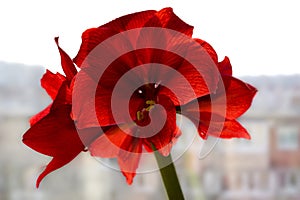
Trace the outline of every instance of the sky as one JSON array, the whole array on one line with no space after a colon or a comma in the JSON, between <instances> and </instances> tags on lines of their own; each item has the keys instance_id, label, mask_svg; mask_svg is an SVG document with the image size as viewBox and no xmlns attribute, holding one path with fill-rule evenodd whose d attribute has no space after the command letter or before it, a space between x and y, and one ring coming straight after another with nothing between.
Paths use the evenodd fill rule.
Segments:
<instances>
[{"instance_id":1,"label":"sky","mask_svg":"<svg viewBox=\"0 0 300 200\"><path fill-rule=\"evenodd\" d=\"M58 0L47 1L33 0L0 0L0 61L23 63L29 65L40 65L53 71L60 71L60 58L54 42L54 37L59 36L61 46L71 57L75 57L81 43L81 35L84 30L93 27L97 27L120 16L135 12L154 9L159 10L165 7L172 7L176 15L189 24L194 26L194 32L193 37L205 40L211 44L217 52L221 61L225 55L229 57L233 66L234 74L238 76L253 75L271 75L300 73L300 66L299 62L300 54L300 29L299 22L300 16L298 0L253 0L249 1L227 0L213 0L209 1L197 0L111 0L88 0L84 1Z\"/></svg>"}]
</instances>

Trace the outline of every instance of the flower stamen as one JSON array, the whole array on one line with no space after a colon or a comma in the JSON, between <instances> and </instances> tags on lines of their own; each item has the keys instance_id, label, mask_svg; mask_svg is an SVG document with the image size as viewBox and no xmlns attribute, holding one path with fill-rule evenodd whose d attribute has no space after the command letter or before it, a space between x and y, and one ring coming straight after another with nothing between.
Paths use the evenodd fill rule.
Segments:
<instances>
[{"instance_id":1,"label":"flower stamen","mask_svg":"<svg viewBox=\"0 0 300 200\"><path fill-rule=\"evenodd\" d=\"M137 117L138 121L140 121L144 119L145 117L144 113L147 112L148 112L154 107L155 103L156 102L152 100L148 100L147 99L146 104L150 106L147 107L142 109L143 110L137 111Z\"/></svg>"}]
</instances>

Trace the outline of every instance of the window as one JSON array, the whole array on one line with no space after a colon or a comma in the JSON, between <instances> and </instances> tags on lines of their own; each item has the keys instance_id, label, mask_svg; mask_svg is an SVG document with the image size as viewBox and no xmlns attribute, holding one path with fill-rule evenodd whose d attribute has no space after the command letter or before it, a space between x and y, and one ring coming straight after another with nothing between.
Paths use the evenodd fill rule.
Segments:
<instances>
[{"instance_id":1,"label":"window","mask_svg":"<svg viewBox=\"0 0 300 200\"><path fill-rule=\"evenodd\" d=\"M295 126L282 126L277 129L277 145L279 150L297 150L299 147L299 128Z\"/></svg>"}]
</instances>

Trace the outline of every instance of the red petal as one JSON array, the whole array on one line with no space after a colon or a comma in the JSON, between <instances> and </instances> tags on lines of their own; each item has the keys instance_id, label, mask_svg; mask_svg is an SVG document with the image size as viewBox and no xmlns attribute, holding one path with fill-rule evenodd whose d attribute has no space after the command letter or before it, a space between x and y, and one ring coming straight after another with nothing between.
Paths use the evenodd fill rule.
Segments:
<instances>
[{"instance_id":1,"label":"red petal","mask_svg":"<svg viewBox=\"0 0 300 200\"><path fill-rule=\"evenodd\" d=\"M54 74L48 70L47 70L45 74L43 76L41 80L41 84L42 86L47 92L52 99L55 99L63 83L66 79L64 76L58 73ZM43 110L34 116L30 119L30 125L32 126L47 115L49 113L52 106L52 104L51 104L48 106Z\"/></svg>"},{"instance_id":2,"label":"red petal","mask_svg":"<svg viewBox=\"0 0 300 200\"><path fill-rule=\"evenodd\" d=\"M41 181L46 175L55 170L63 166L69 162L73 159L83 150L84 150L84 146L81 141L77 133L74 123L70 117L71 106L65 105L57 109L53 110L46 116L41 119L37 122L24 134L23 139L23 143L35 150L43 154L54 157L48 165L44 171L39 177L37 181L37 188Z\"/></svg>"},{"instance_id":3,"label":"red petal","mask_svg":"<svg viewBox=\"0 0 300 200\"><path fill-rule=\"evenodd\" d=\"M108 66L101 66L101 59L97 66L84 67L77 76L75 82L73 90L73 111L74 119L78 122L77 126L80 128L85 128L91 126L99 126L99 121L102 127L103 126L111 125L116 124L112 115L111 102L112 93L115 85L119 80L130 68L133 64L130 62L135 62L135 58L132 58L133 54L129 53L116 60ZM128 105L122 104L121 98L119 105L123 106L121 111L128 111ZM124 85L125 91L129 91L126 86L131 84L130 79L127 83L125 80ZM105 72L102 75L102 71L106 68ZM118 121L119 124L123 121Z\"/></svg>"},{"instance_id":4,"label":"red petal","mask_svg":"<svg viewBox=\"0 0 300 200\"><path fill-rule=\"evenodd\" d=\"M223 76L218 88L215 94L205 96L198 99L198 103L195 101L188 104L182 107L183 111L189 115L193 115L193 113L205 112L209 113L213 112L218 115L223 116L227 119L235 119L239 117L248 110L251 105L253 98L257 91L254 87L240 80L233 77L227 76ZM214 109L212 112L212 104ZM222 86L221 84L225 84Z\"/></svg>"},{"instance_id":5,"label":"red petal","mask_svg":"<svg viewBox=\"0 0 300 200\"><path fill-rule=\"evenodd\" d=\"M53 157L58 156L67 155L74 151L82 150L84 147L77 133L77 131L73 121L70 116L71 110L71 105L67 104L70 100L70 92L68 89L67 84L68 83L64 82L61 87L50 109L49 113L37 122L24 134L23 138L23 142L30 147L35 150L39 152Z\"/></svg>"},{"instance_id":6,"label":"red petal","mask_svg":"<svg viewBox=\"0 0 300 200\"><path fill-rule=\"evenodd\" d=\"M194 66L187 64L189 63L183 62L186 63L181 66L183 67L178 68L177 71L181 76L174 75L170 74L168 78L169 80L166 85L171 87L167 90L163 90L159 92L170 97L176 105L183 105L199 97L206 95L215 91L217 85L218 79L217 70L213 68L208 68L210 67L205 68L203 67L200 72L194 68ZM179 101L176 102L174 95L176 95L176 97ZM172 91L172 93L169 92Z\"/></svg>"},{"instance_id":7,"label":"red petal","mask_svg":"<svg viewBox=\"0 0 300 200\"><path fill-rule=\"evenodd\" d=\"M41 84L44 89L45 89L49 96L54 100L62 84L66 79L64 76L59 73L54 74L48 70L47 70L45 74L43 76L41 80Z\"/></svg>"},{"instance_id":8,"label":"red petal","mask_svg":"<svg viewBox=\"0 0 300 200\"><path fill-rule=\"evenodd\" d=\"M129 122L135 119L136 115L137 109L144 100L133 94L135 92L129 90L136 85L131 82L137 82L139 77L132 75L130 76L131 80L123 80L120 91L114 92L113 101L112 103L112 98L113 90L120 76L124 75L122 68L115 66L113 67L109 67L107 74L106 71L98 84L85 70L80 72L77 76L73 90L73 118L77 123L77 127L81 129L89 127L115 125L113 124L120 123ZM113 103L114 108L112 111L112 104ZM130 115L125 115L129 111Z\"/></svg>"},{"instance_id":9,"label":"red petal","mask_svg":"<svg viewBox=\"0 0 300 200\"><path fill-rule=\"evenodd\" d=\"M57 46L61 57L61 65L63 69L64 73L65 73L68 80L71 81L73 78L77 73L77 71L74 64L72 60L64 50L60 48L58 41L59 38L57 37L56 36L55 41Z\"/></svg>"},{"instance_id":10,"label":"red petal","mask_svg":"<svg viewBox=\"0 0 300 200\"><path fill-rule=\"evenodd\" d=\"M105 132L109 127L90 127L92 128L78 129L77 130L78 134L81 140L84 145L84 146L89 147L91 144L93 142Z\"/></svg>"},{"instance_id":11,"label":"red petal","mask_svg":"<svg viewBox=\"0 0 300 200\"><path fill-rule=\"evenodd\" d=\"M238 79L231 77L223 77L223 79L226 89L226 95L227 99L226 106L227 104L226 111L226 118L229 119L235 119L239 117L248 110L257 91L254 87Z\"/></svg>"},{"instance_id":12,"label":"red petal","mask_svg":"<svg viewBox=\"0 0 300 200\"><path fill-rule=\"evenodd\" d=\"M132 126L125 124L122 125L119 125L123 128L121 130L118 125L114 126L113 126L109 129L101 136L94 141L89 147L89 151L90 151L92 156L102 157L106 158L110 158L117 157L120 151L123 150L127 150L129 149L131 145L128 141L131 141L132 136L136 130L137 126ZM126 133L123 131L124 129Z\"/></svg>"},{"instance_id":13,"label":"red petal","mask_svg":"<svg viewBox=\"0 0 300 200\"><path fill-rule=\"evenodd\" d=\"M224 59L224 60L218 63L218 67L220 72L222 76L232 76L232 67L229 59L226 55Z\"/></svg>"},{"instance_id":14,"label":"red petal","mask_svg":"<svg viewBox=\"0 0 300 200\"><path fill-rule=\"evenodd\" d=\"M184 104L196 98L215 91L219 78L219 72L215 63L207 53L205 48L196 43L181 37L168 37L160 36L160 39L156 39L149 31L144 31L145 36L140 38L144 41L140 41L140 43L149 43L149 45L159 46L164 46L160 40L164 40L168 43L165 49L145 49L134 51L142 64L152 63L153 67L145 71L143 76L148 78L146 79L156 80L170 89L175 94L180 102L176 101L172 95L166 91L164 94L171 97L173 101L176 105L180 104ZM171 67L168 71L166 68L155 69L159 64L162 64Z\"/></svg>"},{"instance_id":15,"label":"red petal","mask_svg":"<svg viewBox=\"0 0 300 200\"><path fill-rule=\"evenodd\" d=\"M152 48L136 50L135 53L140 62L140 69L142 64L147 64L152 63L151 67L145 69L143 74L139 74L140 80L144 79L159 82L174 93L172 94L168 91L163 91L163 93L171 98L176 105L180 105L185 104L198 97L206 95L215 91L219 80L219 72L216 64L212 59L210 55L206 52L207 50L195 42L187 41L186 38L170 36L172 37L168 38L161 36L158 39L150 34L157 34L146 30L141 32L145 35L141 39L140 44L145 43L143 46L161 46L166 49L152 49ZM164 47L163 43L167 43L167 47ZM169 66L171 68L164 67L161 65Z\"/></svg>"},{"instance_id":16,"label":"red petal","mask_svg":"<svg viewBox=\"0 0 300 200\"><path fill-rule=\"evenodd\" d=\"M218 62L218 58L217 54L211 45L207 42L203 40L196 38L197 39L193 39L202 46L211 58L217 65Z\"/></svg>"},{"instance_id":17,"label":"red petal","mask_svg":"<svg viewBox=\"0 0 300 200\"><path fill-rule=\"evenodd\" d=\"M200 129L205 135L206 138L207 136L207 135L221 138L225 139L236 138L240 138L251 139L251 137L247 131L240 123L235 120L227 120L223 123L219 122L212 122L208 125L201 124ZM218 130L221 126L223 127L221 132L219 131L215 131L215 129L213 128L208 129L209 126L218 127Z\"/></svg>"},{"instance_id":18,"label":"red petal","mask_svg":"<svg viewBox=\"0 0 300 200\"><path fill-rule=\"evenodd\" d=\"M188 117L194 124L195 126L198 130L198 134L204 139L206 139L208 134L209 133L207 133L209 129L209 132L218 133L220 133L223 127L222 121L223 122L226 120L223 118L218 117L220 116L214 115L213 114L213 118L211 113L203 112L199 113L199 110L198 112L189 110L185 110L185 107L184 110L181 110L184 116Z\"/></svg>"},{"instance_id":19,"label":"red petal","mask_svg":"<svg viewBox=\"0 0 300 200\"><path fill-rule=\"evenodd\" d=\"M141 49L136 51L133 53L131 52L122 56L123 64L121 64L117 61L112 63L106 70L102 76L99 85L106 90L112 90L121 77L124 78L123 75L131 69L130 74L126 76L126 81L123 80L124 89L128 91L128 88L132 88L136 86L142 86L143 84L154 83L158 83L166 87L159 92L168 96L174 101L175 105L184 104L200 96L203 96L215 90L218 82L218 72L217 68L207 55L195 55L192 57L197 57L203 63L196 63L203 66L193 66L187 62L183 62L183 59L174 53L162 50L154 49ZM140 62L139 65L132 61L135 54L138 56ZM130 61L124 61L127 55L129 59ZM97 74L94 70L90 75ZM164 55L162 56L152 56L154 55ZM187 47L188 51L191 47ZM100 79L96 77L93 79Z\"/></svg>"},{"instance_id":20,"label":"red petal","mask_svg":"<svg viewBox=\"0 0 300 200\"><path fill-rule=\"evenodd\" d=\"M80 129L91 127L99 127L99 122L98 122L96 113L95 108L95 97L96 87L95 85L97 84L92 78L82 71L80 71L76 77L73 89L72 97L72 117L73 119L76 123L76 127Z\"/></svg>"},{"instance_id":21,"label":"red petal","mask_svg":"<svg viewBox=\"0 0 300 200\"><path fill-rule=\"evenodd\" d=\"M145 11L123 16L112 21L104 25L97 28L94 28L86 30L82 35L82 43L79 51L77 55L74 59L74 61L79 67L81 66L83 62L92 50L98 45L107 39L120 32L136 28L140 28L144 26L144 25L156 12L157 11L148 10L150 11Z\"/></svg>"},{"instance_id":22,"label":"red petal","mask_svg":"<svg viewBox=\"0 0 300 200\"><path fill-rule=\"evenodd\" d=\"M74 103L73 108L73 114L74 118L77 122L76 126L81 129L82 128L94 127L101 126L106 126L127 122L135 120L129 117L136 117L137 108L135 108L141 104L136 101L132 101L131 105L135 106L130 106L125 103L127 99L118 99L115 101L119 102L115 105L114 110L119 112L113 114L111 100L112 92L107 90L103 89L101 91L97 92L96 97L91 96L94 100L86 98L90 96L84 96L85 92L76 100L81 102ZM127 111L130 115L126 115Z\"/></svg>"},{"instance_id":23,"label":"red petal","mask_svg":"<svg viewBox=\"0 0 300 200\"><path fill-rule=\"evenodd\" d=\"M105 134L104 134L99 137L93 142L91 144L89 147L89 150L92 156L98 157L109 158L116 158L120 150L120 147L117 145L121 145L120 144L116 144L111 141L109 137ZM121 144L124 138L120 138L116 141L119 141ZM119 135L115 136L118 137L118 136ZM124 136L123 134L122 136Z\"/></svg>"},{"instance_id":24,"label":"red petal","mask_svg":"<svg viewBox=\"0 0 300 200\"><path fill-rule=\"evenodd\" d=\"M128 184L131 184L140 160L142 149L142 141L141 139L130 136L135 134L137 126L122 125L122 130L117 125L111 128L103 135L93 142L89 148L92 156L103 157L111 158L116 157L118 160L119 165L122 172L126 178Z\"/></svg>"},{"instance_id":25,"label":"red petal","mask_svg":"<svg viewBox=\"0 0 300 200\"><path fill-rule=\"evenodd\" d=\"M156 13L156 17L149 20L145 25L145 27L160 27L169 29L177 31L187 35L187 36L191 37L193 32L193 26L188 25L188 24L183 21L177 16L174 13L172 8L164 8Z\"/></svg>"},{"instance_id":26,"label":"red petal","mask_svg":"<svg viewBox=\"0 0 300 200\"><path fill-rule=\"evenodd\" d=\"M24 134L23 139L23 143L36 151L46 155L54 157L59 156L67 156L68 154L72 154L72 152L77 152L85 149L79 137L76 129L74 123L70 117L71 106L65 106L61 106L61 108L50 112L48 115L35 124Z\"/></svg>"},{"instance_id":27,"label":"red petal","mask_svg":"<svg viewBox=\"0 0 300 200\"><path fill-rule=\"evenodd\" d=\"M153 17L157 12L158 11L152 10L148 10L146 11L138 12L123 16L116 19L104 25L99 27L100 28L107 28L112 29L118 32L120 32L132 29L139 28L143 27L147 21Z\"/></svg>"},{"instance_id":28,"label":"red petal","mask_svg":"<svg viewBox=\"0 0 300 200\"><path fill-rule=\"evenodd\" d=\"M205 138L206 140L207 136L212 136L222 138L243 138L250 139L250 136L246 129L238 122L235 120L227 120L223 118L223 117L216 114L212 115L211 113L202 112L200 118L200 120L195 118L190 118L190 119L195 125L198 129L198 133L204 140Z\"/></svg>"},{"instance_id":29,"label":"red petal","mask_svg":"<svg viewBox=\"0 0 300 200\"><path fill-rule=\"evenodd\" d=\"M138 167L141 156L142 148L142 140L141 140L137 138L131 137L131 141L128 141L130 144L129 148L125 151L122 151L119 153L118 160L119 165L122 172L126 178L126 180L128 184L132 184L134 176L135 176L136 172L136 170Z\"/></svg>"},{"instance_id":30,"label":"red petal","mask_svg":"<svg viewBox=\"0 0 300 200\"><path fill-rule=\"evenodd\" d=\"M162 119L166 119L166 121L161 130L154 135L155 136L149 137L144 139L144 144L146 148L148 151L152 151L152 143L155 147L162 155L167 156L170 152L171 148L177 137L179 137L179 129L177 129L176 122L176 112L175 107L173 103L168 97L161 95L158 97L158 101L157 103L164 107L165 111L166 112L163 112L155 107L150 110L151 122L154 126L158 126L156 125L163 123ZM158 128L150 128L154 130ZM153 133L149 133L152 134L153 136Z\"/></svg>"},{"instance_id":31,"label":"red petal","mask_svg":"<svg viewBox=\"0 0 300 200\"><path fill-rule=\"evenodd\" d=\"M189 25L184 22L174 14L172 8L165 8L158 12L152 11L152 10L135 13L121 17L110 22L98 28L89 29L84 32L82 36L82 44L79 51L77 55L74 59L74 62L80 67L85 59L94 48L102 42L112 36L120 32L136 28L149 27L159 27L171 29L185 34L188 36L192 36L193 27Z\"/></svg>"},{"instance_id":32,"label":"red petal","mask_svg":"<svg viewBox=\"0 0 300 200\"><path fill-rule=\"evenodd\" d=\"M251 139L250 135L249 134L245 128L238 122L235 120L229 120L225 122L223 131L222 132L220 136L222 138L240 138Z\"/></svg>"},{"instance_id":33,"label":"red petal","mask_svg":"<svg viewBox=\"0 0 300 200\"><path fill-rule=\"evenodd\" d=\"M52 104L49 105L43 110L37 114L30 118L29 123L30 121L30 126L32 126L38 122L43 118L48 115L52 106Z\"/></svg>"},{"instance_id":34,"label":"red petal","mask_svg":"<svg viewBox=\"0 0 300 200\"><path fill-rule=\"evenodd\" d=\"M69 85L68 81L64 81L66 82L63 82L56 97L53 102L52 106L50 110L50 112L58 108L59 110L60 108L60 106L67 105L71 105L72 103L72 94L71 90L68 85Z\"/></svg>"},{"instance_id":35,"label":"red petal","mask_svg":"<svg viewBox=\"0 0 300 200\"><path fill-rule=\"evenodd\" d=\"M204 112L201 112L200 117L199 125L198 127L198 131L200 135L203 139L206 139L209 135L211 136L220 137L221 134L224 129L226 121L227 120L223 117L217 114L208 113Z\"/></svg>"},{"instance_id":36,"label":"red petal","mask_svg":"<svg viewBox=\"0 0 300 200\"><path fill-rule=\"evenodd\" d=\"M193 27L187 24L178 17L174 13L172 8L164 8L156 13L154 16L145 23L144 27L157 27L157 29L141 29L139 36L136 43L138 47L142 46L148 48L153 48L158 47L161 49L167 50L167 46L170 42L173 37L178 37L182 40L182 36L179 33L185 34L187 38L191 38L193 31ZM155 58L157 57L162 59L164 56L160 54L154 54L158 52L155 52L151 50L146 55L151 58L144 61ZM138 55L139 58L144 56ZM177 36L176 32L179 32ZM170 39L170 35L172 35L171 37Z\"/></svg>"},{"instance_id":37,"label":"red petal","mask_svg":"<svg viewBox=\"0 0 300 200\"><path fill-rule=\"evenodd\" d=\"M80 152L81 151L77 152L72 152L74 153L66 156L60 157L54 157L47 166L45 170L40 174L36 182L36 187L38 188L42 179L50 173L62 167L67 164L75 158Z\"/></svg>"},{"instance_id":38,"label":"red petal","mask_svg":"<svg viewBox=\"0 0 300 200\"><path fill-rule=\"evenodd\" d=\"M80 68L83 62L91 52L94 48L106 39L118 33L114 30L107 28L93 28L86 30L82 35L82 43L80 47L79 51L77 55L73 60L76 65Z\"/></svg>"}]
</instances>

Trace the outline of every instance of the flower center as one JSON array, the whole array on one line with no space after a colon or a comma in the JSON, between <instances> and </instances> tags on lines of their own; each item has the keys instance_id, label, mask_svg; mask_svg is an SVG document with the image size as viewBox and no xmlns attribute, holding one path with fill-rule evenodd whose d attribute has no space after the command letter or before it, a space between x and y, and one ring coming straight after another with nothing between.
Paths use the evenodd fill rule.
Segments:
<instances>
[{"instance_id":1,"label":"flower center","mask_svg":"<svg viewBox=\"0 0 300 200\"><path fill-rule=\"evenodd\" d=\"M151 121L149 115L149 111L154 107L155 103L155 101L151 100L147 100L146 103L146 107L145 107L141 110L137 111L136 115L137 117L137 124L141 126L147 126L150 122Z\"/></svg>"},{"instance_id":2,"label":"flower center","mask_svg":"<svg viewBox=\"0 0 300 200\"><path fill-rule=\"evenodd\" d=\"M146 103L146 105L150 105L148 107L144 108L141 110L137 112L137 117L138 121L141 121L145 119L146 117L147 115L148 117L148 112L154 107L155 103L155 101L151 100L147 100Z\"/></svg>"},{"instance_id":3,"label":"flower center","mask_svg":"<svg viewBox=\"0 0 300 200\"><path fill-rule=\"evenodd\" d=\"M140 87L135 91L136 93L135 94L145 103L142 103L139 107L136 112L136 124L140 126L147 126L151 121L149 114L150 114L150 110L154 108L155 104L156 104L157 94L158 93L160 88L160 84L158 83L149 83Z\"/></svg>"}]
</instances>

